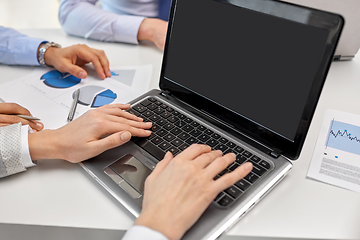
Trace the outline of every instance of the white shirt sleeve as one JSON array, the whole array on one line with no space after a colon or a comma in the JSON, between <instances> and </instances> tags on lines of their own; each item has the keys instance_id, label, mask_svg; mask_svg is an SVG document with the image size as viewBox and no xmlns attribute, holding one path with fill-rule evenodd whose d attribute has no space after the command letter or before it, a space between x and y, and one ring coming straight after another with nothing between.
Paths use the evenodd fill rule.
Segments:
<instances>
[{"instance_id":1,"label":"white shirt sleeve","mask_svg":"<svg viewBox=\"0 0 360 240\"><path fill-rule=\"evenodd\" d=\"M118 42L122 42L138 44L137 36L139 27L144 19L142 16L124 15L115 14L99 8L95 5L98 0L62 0L59 10L59 21L64 31L69 34L96 40Z\"/></svg>"},{"instance_id":2,"label":"white shirt sleeve","mask_svg":"<svg viewBox=\"0 0 360 240\"><path fill-rule=\"evenodd\" d=\"M129 228L123 237L122 240L169 240L163 234L146 227L137 225L133 225L130 229Z\"/></svg>"},{"instance_id":3,"label":"white shirt sleeve","mask_svg":"<svg viewBox=\"0 0 360 240\"><path fill-rule=\"evenodd\" d=\"M27 125L25 125L21 127L21 155L23 164L25 168L28 168L37 165L32 162L31 157L29 151L28 140L29 126Z\"/></svg>"}]
</instances>

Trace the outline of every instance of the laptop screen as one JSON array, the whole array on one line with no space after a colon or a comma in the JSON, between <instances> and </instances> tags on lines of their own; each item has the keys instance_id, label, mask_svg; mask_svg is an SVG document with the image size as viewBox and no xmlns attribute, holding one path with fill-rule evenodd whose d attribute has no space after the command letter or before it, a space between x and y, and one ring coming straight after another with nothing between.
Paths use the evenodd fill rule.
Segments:
<instances>
[{"instance_id":1,"label":"laptop screen","mask_svg":"<svg viewBox=\"0 0 360 240\"><path fill-rule=\"evenodd\" d=\"M173 18L166 51L166 63L163 68L163 78L201 97L254 124L293 143L296 139L296 135L315 80L322 63L331 31L327 28L319 27L314 24L309 24L313 19L312 12L305 9L289 12L295 19L289 19L285 16L277 16L227 3L210 0L178 0ZM247 2L260 2L256 1L237 0L238 3Z\"/></svg>"}]
</instances>

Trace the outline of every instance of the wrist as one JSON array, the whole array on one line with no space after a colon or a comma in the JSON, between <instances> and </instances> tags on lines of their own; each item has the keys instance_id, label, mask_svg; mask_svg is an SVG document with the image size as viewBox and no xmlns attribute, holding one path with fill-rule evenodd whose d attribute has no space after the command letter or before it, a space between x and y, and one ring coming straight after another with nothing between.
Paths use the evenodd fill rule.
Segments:
<instances>
[{"instance_id":1,"label":"wrist","mask_svg":"<svg viewBox=\"0 0 360 240\"><path fill-rule=\"evenodd\" d=\"M178 226L172 224L166 219L162 220L157 217L154 220L154 216L156 216L157 215L151 215L150 219L145 216L147 215L142 213L135 221L135 225L144 226L163 234L165 236L170 240L178 240L183 236L184 232L181 233L181 231L176 229L177 227Z\"/></svg>"},{"instance_id":2,"label":"wrist","mask_svg":"<svg viewBox=\"0 0 360 240\"><path fill-rule=\"evenodd\" d=\"M52 56L55 48L60 48L62 47L58 44L53 42L44 42L39 45L39 46L37 54L39 64L42 66L53 66L51 58L48 56Z\"/></svg>"},{"instance_id":3,"label":"wrist","mask_svg":"<svg viewBox=\"0 0 360 240\"><path fill-rule=\"evenodd\" d=\"M140 41L148 40L152 41L154 34L154 32L153 21L158 19L145 18L140 25L138 32L138 37L137 35L138 41Z\"/></svg>"},{"instance_id":4,"label":"wrist","mask_svg":"<svg viewBox=\"0 0 360 240\"><path fill-rule=\"evenodd\" d=\"M33 161L46 159L61 159L61 155L60 146L58 143L57 144L55 130L45 130L38 132L34 133L30 133L28 137L29 151L31 158Z\"/></svg>"}]
</instances>

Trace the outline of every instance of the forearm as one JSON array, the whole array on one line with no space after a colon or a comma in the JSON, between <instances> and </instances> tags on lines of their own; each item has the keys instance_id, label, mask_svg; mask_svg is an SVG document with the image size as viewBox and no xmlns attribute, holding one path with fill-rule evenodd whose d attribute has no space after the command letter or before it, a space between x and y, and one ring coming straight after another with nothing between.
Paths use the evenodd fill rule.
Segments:
<instances>
[{"instance_id":1,"label":"forearm","mask_svg":"<svg viewBox=\"0 0 360 240\"><path fill-rule=\"evenodd\" d=\"M64 31L69 34L83 37L103 41L125 42L136 44L138 43L137 35L139 27L144 19L144 17L125 15L120 15L103 10L95 6L96 1L76 0L63 0L59 9L59 21Z\"/></svg>"},{"instance_id":2,"label":"forearm","mask_svg":"<svg viewBox=\"0 0 360 240\"><path fill-rule=\"evenodd\" d=\"M42 39L29 37L13 29L0 26L0 63L11 65L39 65L37 58L37 51L39 46L44 40Z\"/></svg>"}]
</instances>

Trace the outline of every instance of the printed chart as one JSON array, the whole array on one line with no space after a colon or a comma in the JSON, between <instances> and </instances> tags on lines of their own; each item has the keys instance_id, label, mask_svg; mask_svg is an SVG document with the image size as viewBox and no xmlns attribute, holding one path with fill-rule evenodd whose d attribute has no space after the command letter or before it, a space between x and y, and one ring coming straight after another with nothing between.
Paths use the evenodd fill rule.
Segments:
<instances>
[{"instance_id":1,"label":"printed chart","mask_svg":"<svg viewBox=\"0 0 360 240\"><path fill-rule=\"evenodd\" d=\"M108 104L112 103L117 98L117 94L115 93L111 90L100 86L89 85L81 88L80 89L80 93L78 103L83 105L86 106L90 106L94 108L102 106ZM72 95L72 98L74 98L76 90Z\"/></svg>"},{"instance_id":2,"label":"printed chart","mask_svg":"<svg viewBox=\"0 0 360 240\"><path fill-rule=\"evenodd\" d=\"M335 121L334 118L331 122L328 133L328 136L326 142L326 148L330 147L347 152L352 153L359 155L360 155L360 126L357 126L350 124L338 121Z\"/></svg>"},{"instance_id":3,"label":"printed chart","mask_svg":"<svg viewBox=\"0 0 360 240\"><path fill-rule=\"evenodd\" d=\"M82 80L68 73L62 73L56 70L52 70L42 75L40 79L43 80L43 83L48 86L54 88L68 88L76 85L80 83L81 81Z\"/></svg>"}]
</instances>

